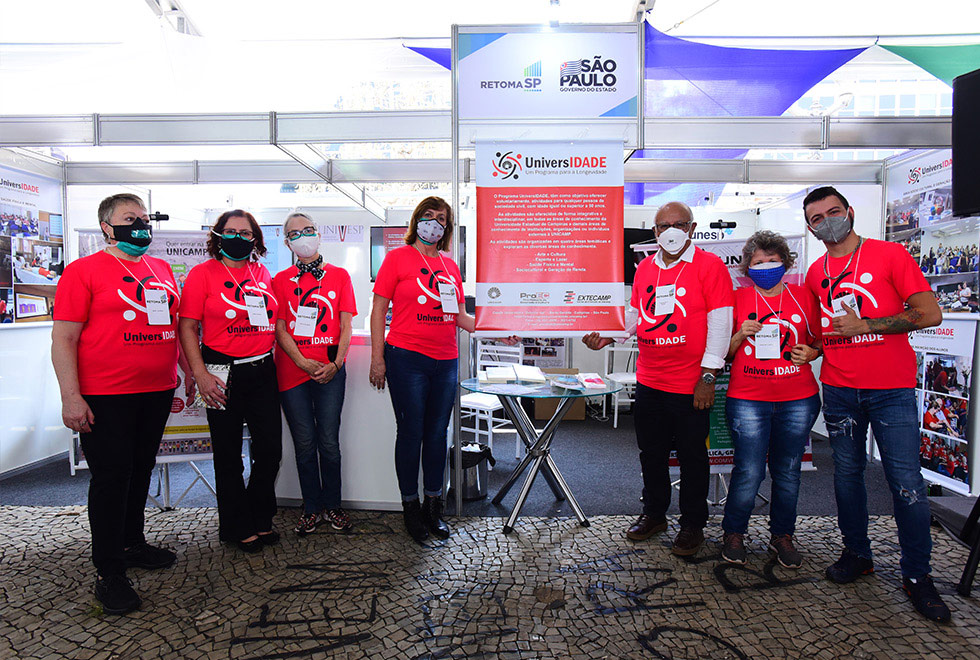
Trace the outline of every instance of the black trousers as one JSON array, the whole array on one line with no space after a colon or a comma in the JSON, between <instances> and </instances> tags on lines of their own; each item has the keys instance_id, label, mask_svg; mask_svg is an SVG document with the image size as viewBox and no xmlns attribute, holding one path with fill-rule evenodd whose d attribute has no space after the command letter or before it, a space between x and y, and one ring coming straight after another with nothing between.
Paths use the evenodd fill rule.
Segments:
<instances>
[{"instance_id":1,"label":"black trousers","mask_svg":"<svg viewBox=\"0 0 980 660\"><path fill-rule=\"evenodd\" d=\"M208 409L207 414L212 442L219 518L219 538L223 541L239 541L260 532L270 531L277 508L275 488L282 452L282 429L278 388L274 363L271 356L260 361L232 366L229 378L229 396L225 411ZM250 474L246 486L242 459L243 423L247 424L250 434ZM206 363L225 361L217 353L205 348L202 352Z\"/></svg>"},{"instance_id":2,"label":"black trousers","mask_svg":"<svg viewBox=\"0 0 980 660\"><path fill-rule=\"evenodd\" d=\"M635 428L644 484L643 493L644 513L658 519L665 516L671 501L671 481L668 465L670 451L675 448L680 465L681 475L679 506L681 513L680 523L682 527L701 529L706 525L708 514L707 500L709 481L709 463L706 443L709 429L709 410L695 410L692 395L670 393L637 384L634 411Z\"/></svg>"},{"instance_id":3,"label":"black trousers","mask_svg":"<svg viewBox=\"0 0 980 660\"><path fill-rule=\"evenodd\" d=\"M116 395L83 395L95 418L90 432L80 434L81 446L90 471L88 510L92 539L92 559L99 575L125 574L126 569L122 549L144 542L144 510L156 456L173 401L174 389L164 391Z\"/></svg>"}]
</instances>

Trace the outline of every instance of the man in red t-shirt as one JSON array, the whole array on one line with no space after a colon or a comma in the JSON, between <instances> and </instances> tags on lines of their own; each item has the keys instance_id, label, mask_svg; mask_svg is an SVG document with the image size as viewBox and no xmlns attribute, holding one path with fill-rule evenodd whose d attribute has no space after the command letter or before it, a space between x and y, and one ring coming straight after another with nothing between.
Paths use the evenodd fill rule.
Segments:
<instances>
[{"instance_id":1,"label":"man in red t-shirt","mask_svg":"<svg viewBox=\"0 0 980 660\"><path fill-rule=\"evenodd\" d=\"M829 580L845 584L874 571L868 531L867 500L864 477L867 430L870 422L883 459L882 465L891 490L902 553L901 564L905 590L920 613L936 622L949 620L950 614L930 579L930 511L919 463L919 418L916 406L916 359L907 339L910 331L938 325L943 317L929 286L916 263L901 245L859 237L854 230L854 210L837 190L828 186L811 190L802 203L808 230L825 244L828 252L811 265L805 282L820 302L824 357L821 373L824 399L823 410L835 464L835 492L844 550L839 560L826 570Z\"/></svg>"},{"instance_id":2,"label":"man in red t-shirt","mask_svg":"<svg viewBox=\"0 0 980 660\"><path fill-rule=\"evenodd\" d=\"M707 447L710 408L713 404L716 375L726 362L733 320L734 293L730 275L720 258L693 245L691 237L696 227L691 209L685 203L670 202L659 209L654 220L659 250L638 265L632 289L631 306L639 312L635 323L628 323L630 331L636 333L639 348L635 405L635 426L643 479L643 513L625 534L632 540L642 540L667 529L666 513L670 504L671 488L668 460L671 449L675 449L681 469L680 508L680 532L673 542L672 553L682 556L694 555L704 542L703 529L707 521L709 466ZM596 351L613 341L593 333L582 338L585 344Z\"/></svg>"}]
</instances>

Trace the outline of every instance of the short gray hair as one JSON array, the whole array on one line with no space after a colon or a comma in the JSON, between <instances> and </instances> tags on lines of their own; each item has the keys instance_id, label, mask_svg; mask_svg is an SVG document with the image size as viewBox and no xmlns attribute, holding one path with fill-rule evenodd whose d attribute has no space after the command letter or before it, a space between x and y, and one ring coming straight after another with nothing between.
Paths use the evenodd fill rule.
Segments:
<instances>
[{"instance_id":1,"label":"short gray hair","mask_svg":"<svg viewBox=\"0 0 980 660\"><path fill-rule=\"evenodd\" d=\"M742 250L742 259L737 269L745 276L752 258L756 251L760 250L768 254L775 254L780 258L786 270L789 271L795 263L795 259L785 238L781 235L769 230L762 230L753 234L745 243Z\"/></svg>"},{"instance_id":2,"label":"short gray hair","mask_svg":"<svg viewBox=\"0 0 980 660\"><path fill-rule=\"evenodd\" d=\"M119 193L108 197L102 200L98 208L97 214L101 230L101 223L111 224L111 219L116 207L122 203L135 203L146 211L146 205L140 197L131 193ZM108 234L103 230L104 239L108 240Z\"/></svg>"},{"instance_id":3,"label":"short gray hair","mask_svg":"<svg viewBox=\"0 0 980 660\"><path fill-rule=\"evenodd\" d=\"M300 217L304 218L310 222L315 226L315 221L311 217L304 213L300 212L293 212L288 215L283 224L282 230L284 235L286 234L288 222L295 217Z\"/></svg>"}]
</instances>

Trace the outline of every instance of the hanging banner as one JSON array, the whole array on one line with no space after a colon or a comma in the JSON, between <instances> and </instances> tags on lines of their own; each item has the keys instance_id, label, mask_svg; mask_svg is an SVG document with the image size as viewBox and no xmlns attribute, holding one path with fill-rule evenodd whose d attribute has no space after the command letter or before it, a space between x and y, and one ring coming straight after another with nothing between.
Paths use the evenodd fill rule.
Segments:
<instances>
[{"instance_id":1,"label":"hanging banner","mask_svg":"<svg viewBox=\"0 0 980 660\"><path fill-rule=\"evenodd\" d=\"M180 291L182 291L187 275L192 267L211 258L206 251L207 231L154 231L153 240L146 254L166 261L170 264ZM178 384L172 404L171 413L164 431L164 438L159 455L181 453L180 447L196 448L195 454L210 452L210 439L205 446L198 443L173 443L180 438L209 438L209 428L204 410L190 405L191 401L184 396L183 372L178 368ZM106 247L105 241L100 229L86 229L77 231L79 257L88 256Z\"/></svg>"},{"instance_id":2,"label":"hanging banner","mask_svg":"<svg viewBox=\"0 0 980 660\"><path fill-rule=\"evenodd\" d=\"M887 240L902 243L917 262L930 285L944 314L964 318L980 318L980 300L978 296L980 261L980 218L954 218L952 214L952 150L944 149L925 152L913 158L905 159L886 166L886 182L884 190L886 205L885 236Z\"/></svg>"},{"instance_id":3,"label":"hanging banner","mask_svg":"<svg viewBox=\"0 0 980 660\"><path fill-rule=\"evenodd\" d=\"M5 300L0 318L3 322L24 322L51 321L56 287L65 266L65 250L64 246L62 184L57 180L0 166L0 299Z\"/></svg>"},{"instance_id":4,"label":"hanging banner","mask_svg":"<svg viewBox=\"0 0 980 660\"><path fill-rule=\"evenodd\" d=\"M616 141L586 141L564 142L538 141L534 142L478 142L476 146L477 188L477 246L476 331L481 336L506 336L516 332L537 337L579 337L593 331L623 335L625 331L623 268L623 144Z\"/></svg>"},{"instance_id":5,"label":"hanging banner","mask_svg":"<svg viewBox=\"0 0 980 660\"><path fill-rule=\"evenodd\" d=\"M712 473L727 473L731 471L734 457L734 447L725 414L725 406L732 363L727 363L715 382L715 402L709 413L709 427L708 450ZM751 279L742 274L738 269L742 261L742 249L745 244L745 239L694 242L699 247L720 257L727 268L736 289L746 286L752 286ZM805 275L806 258L804 252L805 241L803 235L784 236L795 261L794 266L785 273L784 282L802 285ZM808 437L802 460L802 470L813 470L811 444ZM633 246L634 251L647 256L652 255L658 248L656 244L644 243ZM674 469L680 469L675 452L670 453L670 466Z\"/></svg>"},{"instance_id":6,"label":"hanging banner","mask_svg":"<svg viewBox=\"0 0 980 660\"><path fill-rule=\"evenodd\" d=\"M484 28L459 27L457 52L458 64L458 103L460 120L489 119L637 118L639 83L639 35L635 24L617 26L575 26L549 31L537 27L532 31L486 32Z\"/></svg>"},{"instance_id":7,"label":"hanging banner","mask_svg":"<svg viewBox=\"0 0 980 660\"><path fill-rule=\"evenodd\" d=\"M972 372L976 326L975 321L964 319L946 319L940 326L910 333L910 344L916 352L917 368L917 391L920 425L920 462L923 476L927 481L940 484L962 494L970 494L969 480L971 451L967 422L971 413L970 388Z\"/></svg>"}]
</instances>

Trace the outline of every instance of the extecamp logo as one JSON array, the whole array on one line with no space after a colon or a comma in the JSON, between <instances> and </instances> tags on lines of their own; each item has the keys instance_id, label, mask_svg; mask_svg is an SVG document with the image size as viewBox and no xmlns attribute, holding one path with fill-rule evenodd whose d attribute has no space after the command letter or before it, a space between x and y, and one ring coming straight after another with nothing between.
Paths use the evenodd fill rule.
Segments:
<instances>
[{"instance_id":1,"label":"extecamp logo","mask_svg":"<svg viewBox=\"0 0 980 660\"><path fill-rule=\"evenodd\" d=\"M617 77L614 73L618 66L614 59L605 59L600 55L596 55L589 59L572 60L561 63L560 70L559 88L563 92L577 91L584 92L616 92Z\"/></svg>"},{"instance_id":2,"label":"extecamp logo","mask_svg":"<svg viewBox=\"0 0 980 660\"><path fill-rule=\"evenodd\" d=\"M523 171L523 167L520 161L522 157L520 153L513 156L513 152L501 152L497 151L495 155L495 159L492 164L494 169L492 173L492 177L499 177L503 180L514 179L519 179L519 173Z\"/></svg>"},{"instance_id":3,"label":"extecamp logo","mask_svg":"<svg viewBox=\"0 0 980 660\"><path fill-rule=\"evenodd\" d=\"M480 89L518 89L529 92L540 92L542 81L542 65L540 60L526 66L523 71L523 78L510 80L485 80L480 82Z\"/></svg>"}]
</instances>

